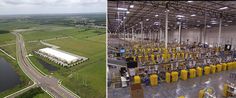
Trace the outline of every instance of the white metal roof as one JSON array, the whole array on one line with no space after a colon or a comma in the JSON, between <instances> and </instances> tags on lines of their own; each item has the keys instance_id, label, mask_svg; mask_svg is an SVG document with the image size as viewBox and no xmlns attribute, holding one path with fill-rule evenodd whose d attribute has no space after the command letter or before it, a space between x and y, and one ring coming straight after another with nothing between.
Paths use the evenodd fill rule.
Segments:
<instances>
[{"instance_id":1,"label":"white metal roof","mask_svg":"<svg viewBox=\"0 0 236 98\"><path fill-rule=\"evenodd\" d=\"M79 59L78 57L71 55L61 51L55 49L49 48L41 48L43 49L39 49L39 51L45 53L49 55L57 58L63 61L67 61L65 62L70 63L74 62Z\"/></svg>"}]
</instances>

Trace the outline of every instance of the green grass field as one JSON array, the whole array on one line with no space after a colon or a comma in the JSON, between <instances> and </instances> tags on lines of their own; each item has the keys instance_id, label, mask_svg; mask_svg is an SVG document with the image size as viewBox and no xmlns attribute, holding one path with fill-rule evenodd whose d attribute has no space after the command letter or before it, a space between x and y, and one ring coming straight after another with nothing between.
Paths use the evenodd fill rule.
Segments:
<instances>
[{"instance_id":1,"label":"green grass field","mask_svg":"<svg viewBox=\"0 0 236 98\"><path fill-rule=\"evenodd\" d=\"M39 40L52 39L50 38L63 37L67 36L70 38L51 40L45 42L59 46L61 50L63 50L69 52L89 58L89 60L81 64L74 66L70 68L64 68L51 62L48 62L55 66L59 67L59 71L53 72L53 76L54 76L62 80L62 84L83 98L105 98L106 90L106 52L105 38L106 39L105 29L93 29L89 30L72 28L65 27L65 29L59 28L61 29L56 30L55 28L52 30L48 29L46 30L48 31L44 30L29 31L22 33L25 41ZM46 47L38 42L35 42L33 43L27 43L26 45L28 53L44 47ZM34 56L30 58L35 65L41 70L47 74L52 73L47 70L42 65L38 63Z\"/></svg>"},{"instance_id":2,"label":"green grass field","mask_svg":"<svg viewBox=\"0 0 236 98\"><path fill-rule=\"evenodd\" d=\"M1 48L6 52L15 58L16 58L16 44L12 44L14 45L2 46Z\"/></svg>"},{"instance_id":3,"label":"green grass field","mask_svg":"<svg viewBox=\"0 0 236 98\"><path fill-rule=\"evenodd\" d=\"M15 36L13 34L9 33L5 33L1 34L0 32L0 47L2 45L11 43L15 43Z\"/></svg>"},{"instance_id":4,"label":"green grass field","mask_svg":"<svg viewBox=\"0 0 236 98\"><path fill-rule=\"evenodd\" d=\"M64 68L51 62L44 60L60 69L57 71L53 72L53 77L54 76L62 80L62 84L77 94L82 98L105 98L106 92L106 46L105 41L106 43L106 38L105 29L98 29L94 28L88 29L80 29L72 27L65 26L59 25L41 25L37 23L33 23L32 21L26 20L17 19L17 20L8 21L0 20L0 45L15 43L15 36L9 32L10 32L16 29L32 29L28 31L21 32L24 38L27 51L32 54L32 51L37 50L46 46L40 43L39 40L52 39L63 37L69 37L64 39L59 39L47 41L47 42L61 47L59 49L69 52L89 58L89 60L79 65L74 66L70 68ZM13 66L17 73L19 74L22 81L22 84L14 88L5 91L0 93L0 98L23 88L29 85L29 80L17 65L17 63L12 60L5 55L0 53L0 56L4 56L4 57L8 58L9 62L13 62L15 65ZM52 73L46 69L37 61L36 56L29 57L35 65L41 70L47 74ZM15 57L16 56L15 49L15 45L11 45L7 46L2 47L6 52ZM32 98L47 98L47 94L39 94ZM2 32L1 31L10 31L8 32Z\"/></svg>"},{"instance_id":5,"label":"green grass field","mask_svg":"<svg viewBox=\"0 0 236 98\"><path fill-rule=\"evenodd\" d=\"M9 30L12 31L10 30L21 29L28 29L32 27L37 27L41 25L34 23L30 21L29 21L18 19L14 20L10 20L12 21L9 20L5 21L6 20L1 20L0 23L1 21L0 26L0 30Z\"/></svg>"},{"instance_id":6,"label":"green grass field","mask_svg":"<svg viewBox=\"0 0 236 98\"><path fill-rule=\"evenodd\" d=\"M26 92L25 92L15 98L53 98L51 96L44 92L41 88L37 87L35 88L33 88Z\"/></svg>"}]
</instances>

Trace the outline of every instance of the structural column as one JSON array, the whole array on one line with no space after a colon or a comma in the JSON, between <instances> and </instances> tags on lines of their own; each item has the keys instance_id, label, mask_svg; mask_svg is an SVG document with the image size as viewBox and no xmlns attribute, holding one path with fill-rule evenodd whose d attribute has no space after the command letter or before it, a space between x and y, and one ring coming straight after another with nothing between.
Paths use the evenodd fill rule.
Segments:
<instances>
[{"instance_id":1,"label":"structural column","mask_svg":"<svg viewBox=\"0 0 236 98\"><path fill-rule=\"evenodd\" d=\"M204 35L203 38L204 36L204 45L206 42L206 31L207 23L206 25L207 19L206 20L207 16L206 18L206 13L205 11L204 22L204 33L203 31Z\"/></svg>"},{"instance_id":2,"label":"structural column","mask_svg":"<svg viewBox=\"0 0 236 98\"><path fill-rule=\"evenodd\" d=\"M159 40L161 43L162 39L163 33L162 31L162 28L160 26L160 28Z\"/></svg>"},{"instance_id":3,"label":"structural column","mask_svg":"<svg viewBox=\"0 0 236 98\"><path fill-rule=\"evenodd\" d=\"M126 36L126 35L125 31L126 33L125 26L125 19L123 22L124 32L123 30L124 36L124 41Z\"/></svg>"},{"instance_id":4,"label":"structural column","mask_svg":"<svg viewBox=\"0 0 236 98\"><path fill-rule=\"evenodd\" d=\"M132 31L131 30L132 40L134 40L134 29L133 25L131 29Z\"/></svg>"},{"instance_id":5,"label":"structural column","mask_svg":"<svg viewBox=\"0 0 236 98\"><path fill-rule=\"evenodd\" d=\"M181 44L181 22L179 25L179 44Z\"/></svg>"},{"instance_id":6,"label":"structural column","mask_svg":"<svg viewBox=\"0 0 236 98\"><path fill-rule=\"evenodd\" d=\"M168 37L168 16L169 10L166 10L165 23L165 47L167 50Z\"/></svg>"},{"instance_id":7,"label":"structural column","mask_svg":"<svg viewBox=\"0 0 236 98\"><path fill-rule=\"evenodd\" d=\"M219 26L219 30L218 41L218 46L220 46L221 42L220 44L221 40L221 34L222 22L222 13L220 16Z\"/></svg>"},{"instance_id":8,"label":"structural column","mask_svg":"<svg viewBox=\"0 0 236 98\"><path fill-rule=\"evenodd\" d=\"M140 22L141 26L141 43L143 43L143 37L144 39L143 34L143 22Z\"/></svg>"}]
</instances>

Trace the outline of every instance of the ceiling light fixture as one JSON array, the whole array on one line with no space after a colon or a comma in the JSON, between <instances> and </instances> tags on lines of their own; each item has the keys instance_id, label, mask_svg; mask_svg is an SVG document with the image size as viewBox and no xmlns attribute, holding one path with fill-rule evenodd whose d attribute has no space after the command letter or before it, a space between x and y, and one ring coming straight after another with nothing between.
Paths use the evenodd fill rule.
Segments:
<instances>
[{"instance_id":1,"label":"ceiling light fixture","mask_svg":"<svg viewBox=\"0 0 236 98\"><path fill-rule=\"evenodd\" d=\"M134 8L134 5L130 5L130 8Z\"/></svg>"},{"instance_id":2,"label":"ceiling light fixture","mask_svg":"<svg viewBox=\"0 0 236 98\"><path fill-rule=\"evenodd\" d=\"M221 7L223 8L219 8L219 10L224 10L229 8L227 7Z\"/></svg>"},{"instance_id":3,"label":"ceiling light fixture","mask_svg":"<svg viewBox=\"0 0 236 98\"><path fill-rule=\"evenodd\" d=\"M121 19L114 19L117 21L121 21Z\"/></svg>"},{"instance_id":4,"label":"ceiling light fixture","mask_svg":"<svg viewBox=\"0 0 236 98\"><path fill-rule=\"evenodd\" d=\"M128 14L131 12L127 11L125 12Z\"/></svg>"},{"instance_id":5,"label":"ceiling light fixture","mask_svg":"<svg viewBox=\"0 0 236 98\"><path fill-rule=\"evenodd\" d=\"M226 22L233 22L230 20L228 21Z\"/></svg>"},{"instance_id":6,"label":"ceiling light fixture","mask_svg":"<svg viewBox=\"0 0 236 98\"><path fill-rule=\"evenodd\" d=\"M197 15L195 14L190 15L193 17Z\"/></svg>"},{"instance_id":7,"label":"ceiling light fixture","mask_svg":"<svg viewBox=\"0 0 236 98\"><path fill-rule=\"evenodd\" d=\"M165 11L165 12L169 12L171 10L168 9L166 10Z\"/></svg>"},{"instance_id":8,"label":"ceiling light fixture","mask_svg":"<svg viewBox=\"0 0 236 98\"><path fill-rule=\"evenodd\" d=\"M123 11L127 11L129 9L125 8L117 8L117 10Z\"/></svg>"},{"instance_id":9,"label":"ceiling light fixture","mask_svg":"<svg viewBox=\"0 0 236 98\"><path fill-rule=\"evenodd\" d=\"M207 24L207 28L210 28L212 26L208 25Z\"/></svg>"},{"instance_id":10,"label":"ceiling light fixture","mask_svg":"<svg viewBox=\"0 0 236 98\"><path fill-rule=\"evenodd\" d=\"M176 15L176 17L180 17L181 18L186 17L182 15Z\"/></svg>"},{"instance_id":11,"label":"ceiling light fixture","mask_svg":"<svg viewBox=\"0 0 236 98\"><path fill-rule=\"evenodd\" d=\"M146 19L146 21L149 21L149 19Z\"/></svg>"},{"instance_id":12,"label":"ceiling light fixture","mask_svg":"<svg viewBox=\"0 0 236 98\"><path fill-rule=\"evenodd\" d=\"M154 25L160 25L160 22L154 22Z\"/></svg>"},{"instance_id":13,"label":"ceiling light fixture","mask_svg":"<svg viewBox=\"0 0 236 98\"><path fill-rule=\"evenodd\" d=\"M182 23L178 21L177 23L178 25Z\"/></svg>"},{"instance_id":14,"label":"ceiling light fixture","mask_svg":"<svg viewBox=\"0 0 236 98\"><path fill-rule=\"evenodd\" d=\"M189 3L194 2L192 1L186 1Z\"/></svg>"},{"instance_id":15,"label":"ceiling light fixture","mask_svg":"<svg viewBox=\"0 0 236 98\"><path fill-rule=\"evenodd\" d=\"M160 16L156 14L155 17L156 17Z\"/></svg>"},{"instance_id":16,"label":"ceiling light fixture","mask_svg":"<svg viewBox=\"0 0 236 98\"><path fill-rule=\"evenodd\" d=\"M213 22L210 24L219 24L217 22Z\"/></svg>"}]
</instances>

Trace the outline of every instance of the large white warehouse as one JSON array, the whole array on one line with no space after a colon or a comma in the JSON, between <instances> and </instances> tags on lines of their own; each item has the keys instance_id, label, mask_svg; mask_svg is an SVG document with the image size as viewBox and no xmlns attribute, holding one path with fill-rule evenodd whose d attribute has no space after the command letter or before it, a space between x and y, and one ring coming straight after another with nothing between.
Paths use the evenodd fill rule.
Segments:
<instances>
[{"instance_id":1,"label":"large white warehouse","mask_svg":"<svg viewBox=\"0 0 236 98\"><path fill-rule=\"evenodd\" d=\"M44 48L40 49L34 53L40 54L38 55L48 58L49 60L54 62L60 65L65 66L73 66L85 61L85 60L89 59L87 58L73 54L60 50L52 48Z\"/></svg>"}]
</instances>

